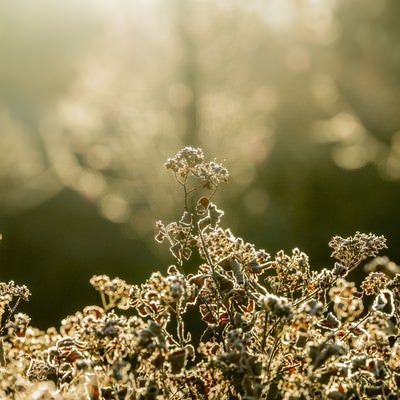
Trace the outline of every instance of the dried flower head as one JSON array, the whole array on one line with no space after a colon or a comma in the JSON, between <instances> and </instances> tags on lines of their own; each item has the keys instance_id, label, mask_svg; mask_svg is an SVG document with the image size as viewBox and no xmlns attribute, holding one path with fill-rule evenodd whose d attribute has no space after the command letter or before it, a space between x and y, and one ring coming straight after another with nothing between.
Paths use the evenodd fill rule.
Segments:
<instances>
[{"instance_id":1,"label":"dried flower head","mask_svg":"<svg viewBox=\"0 0 400 400\"><path fill-rule=\"evenodd\" d=\"M339 236L335 236L329 243L329 245L333 250L331 256L335 258L350 270L351 270L358 266L360 262L367 258L376 256L380 250L386 248L386 239L382 236L377 236L371 233L367 234L358 232L353 236L343 238Z\"/></svg>"},{"instance_id":2,"label":"dried flower head","mask_svg":"<svg viewBox=\"0 0 400 400\"><path fill-rule=\"evenodd\" d=\"M363 311L364 307L360 293L357 290L353 282L349 282L342 278L339 278L329 291L329 295L333 303L333 309L336 316L340 319L346 319L349 321L351 321L358 317Z\"/></svg>"},{"instance_id":3,"label":"dried flower head","mask_svg":"<svg viewBox=\"0 0 400 400\"><path fill-rule=\"evenodd\" d=\"M270 268L272 268L276 274L276 276L268 276L267 279L269 284L274 291L283 295L292 297L302 295L305 288L305 284L310 280L311 275L308 257L304 252L301 252L298 248L294 248L291 255L286 255L284 251L279 251L276 256L274 261L272 261L268 264Z\"/></svg>"},{"instance_id":4,"label":"dried flower head","mask_svg":"<svg viewBox=\"0 0 400 400\"><path fill-rule=\"evenodd\" d=\"M186 147L178 152L174 157L168 159L164 166L173 172L178 182L184 185L189 176L197 177L201 182L203 187L208 189L215 190L221 182L222 183L227 182L229 175L228 170L218 163L214 161L204 162L204 153L200 148Z\"/></svg>"},{"instance_id":5,"label":"dried flower head","mask_svg":"<svg viewBox=\"0 0 400 400\"><path fill-rule=\"evenodd\" d=\"M130 298L133 292L137 292L137 287L128 284L123 280L119 278L110 279L107 275L94 275L90 280L91 285L99 292L101 297L104 309L107 310L117 307L121 309L128 309L130 306Z\"/></svg>"},{"instance_id":6,"label":"dried flower head","mask_svg":"<svg viewBox=\"0 0 400 400\"><path fill-rule=\"evenodd\" d=\"M173 171L178 177L182 178L186 178L189 173L192 172L195 167L200 164L204 161L204 154L202 150L203 149L190 147L185 147L178 152L174 157L168 159L164 166L165 168Z\"/></svg>"},{"instance_id":7,"label":"dried flower head","mask_svg":"<svg viewBox=\"0 0 400 400\"><path fill-rule=\"evenodd\" d=\"M375 295L379 293L383 289L387 287L388 283L391 280L384 273L380 272L370 272L364 279L361 285L361 288L366 295Z\"/></svg>"},{"instance_id":8,"label":"dried flower head","mask_svg":"<svg viewBox=\"0 0 400 400\"><path fill-rule=\"evenodd\" d=\"M24 285L20 286L15 284L14 281L9 281L8 283L0 282L0 296L9 296L13 297L20 298L25 301L28 301L31 294L28 288Z\"/></svg>"},{"instance_id":9,"label":"dried flower head","mask_svg":"<svg viewBox=\"0 0 400 400\"><path fill-rule=\"evenodd\" d=\"M283 316L289 317L291 313L291 308L289 303L287 299L283 297L279 297L272 294L268 294L268 295L260 297L259 302L262 308L280 317Z\"/></svg>"}]
</instances>

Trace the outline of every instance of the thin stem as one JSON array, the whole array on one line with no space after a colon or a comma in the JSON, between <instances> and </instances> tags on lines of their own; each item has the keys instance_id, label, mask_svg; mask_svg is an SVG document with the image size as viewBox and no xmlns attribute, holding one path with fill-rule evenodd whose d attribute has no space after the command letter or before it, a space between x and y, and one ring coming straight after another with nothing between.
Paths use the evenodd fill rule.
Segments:
<instances>
[{"instance_id":1,"label":"thin stem","mask_svg":"<svg viewBox=\"0 0 400 400\"><path fill-rule=\"evenodd\" d=\"M191 235L194 224L194 216L195 215L191 214L191 222L187 233L184 241L182 245L182 255L187 246L189 239ZM182 257L179 261L179 268L181 273L184 274L185 274L183 267L183 261Z\"/></svg>"},{"instance_id":2,"label":"thin stem","mask_svg":"<svg viewBox=\"0 0 400 400\"><path fill-rule=\"evenodd\" d=\"M183 347L184 345L184 324L181 315L180 311L180 307L178 303L177 302L175 312L176 314L177 328L177 336L179 340L180 346Z\"/></svg>"},{"instance_id":3,"label":"thin stem","mask_svg":"<svg viewBox=\"0 0 400 400\"><path fill-rule=\"evenodd\" d=\"M2 367L6 367L6 360L4 347L3 338L0 338L0 366Z\"/></svg>"},{"instance_id":4,"label":"thin stem","mask_svg":"<svg viewBox=\"0 0 400 400\"><path fill-rule=\"evenodd\" d=\"M21 300L21 297L18 297L13 307L10 311L9 318L7 319L11 318L12 314L13 315L17 308Z\"/></svg>"},{"instance_id":5,"label":"thin stem","mask_svg":"<svg viewBox=\"0 0 400 400\"><path fill-rule=\"evenodd\" d=\"M265 352L264 351L267 337L267 331L268 315L268 311L265 311L265 317L263 329L263 333L261 345L261 353Z\"/></svg>"},{"instance_id":6,"label":"thin stem","mask_svg":"<svg viewBox=\"0 0 400 400\"><path fill-rule=\"evenodd\" d=\"M217 190L217 186L211 193L209 197L209 199L210 201L216 192Z\"/></svg>"},{"instance_id":7,"label":"thin stem","mask_svg":"<svg viewBox=\"0 0 400 400\"><path fill-rule=\"evenodd\" d=\"M210 266L213 280L217 288L218 296L219 296L220 304L223 305L223 298L219 282L216 278L215 266L211 259L211 257L206 246L203 234L201 229L198 227L199 231L199 235L201 240L203 250L206 256L206 258ZM233 315L230 309L226 308L227 311L229 315L231 321L233 321Z\"/></svg>"},{"instance_id":8,"label":"thin stem","mask_svg":"<svg viewBox=\"0 0 400 400\"><path fill-rule=\"evenodd\" d=\"M184 194L184 210L187 211L188 211L188 193L186 185L186 181L182 186L183 186Z\"/></svg>"},{"instance_id":9,"label":"thin stem","mask_svg":"<svg viewBox=\"0 0 400 400\"><path fill-rule=\"evenodd\" d=\"M371 313L369 311L366 315L353 326L351 326L351 327L344 336L340 339L343 340L351 333L351 331L350 329L354 329L356 328L364 322L370 317Z\"/></svg>"},{"instance_id":10,"label":"thin stem","mask_svg":"<svg viewBox=\"0 0 400 400\"><path fill-rule=\"evenodd\" d=\"M327 288L331 286L338 280L339 276L337 276L326 286L328 287L324 288L319 287L317 288L306 296L298 300L297 302L293 303L294 308L295 307L304 302L310 299L315 295L322 290L326 290Z\"/></svg>"},{"instance_id":11,"label":"thin stem","mask_svg":"<svg viewBox=\"0 0 400 400\"><path fill-rule=\"evenodd\" d=\"M197 185L199 186L196 186L192 188L189 190L187 190L187 193L188 195L202 188L203 186L201 185Z\"/></svg>"},{"instance_id":12,"label":"thin stem","mask_svg":"<svg viewBox=\"0 0 400 400\"><path fill-rule=\"evenodd\" d=\"M2 336L3 335L6 328L11 319L12 316L16 310L21 300L21 297L18 297L13 307L11 308L7 303L8 314L6 319L0 330L0 336Z\"/></svg>"},{"instance_id":13,"label":"thin stem","mask_svg":"<svg viewBox=\"0 0 400 400\"><path fill-rule=\"evenodd\" d=\"M271 327L266 334L266 337L268 337L273 331L276 327L280 321L282 317L279 317L274 323Z\"/></svg>"},{"instance_id":14,"label":"thin stem","mask_svg":"<svg viewBox=\"0 0 400 400\"><path fill-rule=\"evenodd\" d=\"M104 293L105 292L100 291L100 295L103 308L106 313L109 309L110 309L109 304L106 299L106 297Z\"/></svg>"},{"instance_id":15,"label":"thin stem","mask_svg":"<svg viewBox=\"0 0 400 400\"><path fill-rule=\"evenodd\" d=\"M280 338L279 335L275 340L272 349L267 365L267 370L268 376L271 376L270 368L273 358L275 355L280 345Z\"/></svg>"}]
</instances>

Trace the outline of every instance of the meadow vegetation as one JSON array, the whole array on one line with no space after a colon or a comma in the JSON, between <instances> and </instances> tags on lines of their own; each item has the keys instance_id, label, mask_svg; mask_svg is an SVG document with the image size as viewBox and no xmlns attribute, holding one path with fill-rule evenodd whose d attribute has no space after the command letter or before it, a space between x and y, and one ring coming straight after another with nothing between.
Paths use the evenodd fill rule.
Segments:
<instances>
[{"instance_id":1,"label":"meadow vegetation","mask_svg":"<svg viewBox=\"0 0 400 400\"><path fill-rule=\"evenodd\" d=\"M311 268L307 254L297 248L272 255L248 242L222 226L223 213L213 201L214 192L229 178L227 168L215 161L206 161L202 149L185 147L166 162L165 167L171 171L183 193L182 212L177 221L167 223L156 221L156 241L168 245L174 261L165 274L155 271L141 286L104 275L93 276L90 282L100 296L100 304L87 306L62 320L60 325L43 331L31 326L29 316L19 311L22 302L29 300L30 290L13 282L0 283L0 398L48 400L67 399L109 400L256 399L398 399L400 395L400 346L398 329L400 317L400 266L377 254L387 246L384 236L357 232L351 237L334 236L330 242L332 265L326 268ZM188 311L192 317L198 314L199 335L188 328ZM365 276L359 288L352 280L353 270L365 269ZM194 272L189 272L188 264L200 259Z\"/></svg>"}]
</instances>

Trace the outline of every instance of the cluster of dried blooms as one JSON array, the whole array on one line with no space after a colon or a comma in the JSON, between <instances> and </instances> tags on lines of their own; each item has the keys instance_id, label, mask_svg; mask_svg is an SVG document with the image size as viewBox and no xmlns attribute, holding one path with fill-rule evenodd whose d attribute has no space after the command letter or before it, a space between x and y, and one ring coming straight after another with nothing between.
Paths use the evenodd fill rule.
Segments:
<instances>
[{"instance_id":1,"label":"cluster of dried blooms","mask_svg":"<svg viewBox=\"0 0 400 400\"><path fill-rule=\"evenodd\" d=\"M49 400L66 399L108 400L259 399L305 400L316 398L338 400L363 399L400 399L400 267L385 257L377 257L364 266L367 275L359 287L347 277L368 257L375 257L386 245L383 236L358 233L348 238L334 237L330 243L335 261L330 269L312 270L307 255L295 248L289 255L282 251L273 256L238 237L220 225L223 214L203 191L214 191L228 176L226 169L215 162L206 163L201 149L185 148L166 163L185 192L185 209L179 221L167 224L158 221L156 239L160 242L167 241L176 263L164 274L155 271L143 285L131 285L118 278L112 279L104 275L92 277L91 284L101 295L102 306L89 306L63 320L60 327L41 331L30 326L27 314L15 313L15 303L28 299L29 291L12 283L0 284L1 345L0 350L0 398ZM201 338L188 329L188 313L197 309ZM197 251L201 261L195 273L185 273L186 261ZM195 195L192 209L188 198Z\"/></svg>"}]
</instances>

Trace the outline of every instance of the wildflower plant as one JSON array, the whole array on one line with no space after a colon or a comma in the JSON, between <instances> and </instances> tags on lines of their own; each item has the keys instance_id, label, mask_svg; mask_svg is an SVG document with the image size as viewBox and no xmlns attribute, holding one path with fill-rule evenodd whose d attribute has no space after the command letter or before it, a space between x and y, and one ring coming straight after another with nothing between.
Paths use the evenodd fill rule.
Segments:
<instances>
[{"instance_id":1,"label":"wildflower plant","mask_svg":"<svg viewBox=\"0 0 400 400\"><path fill-rule=\"evenodd\" d=\"M165 274L154 272L141 286L103 275L91 277L90 284L100 293L101 305L88 306L62 320L60 327L41 331L31 326L28 315L14 312L20 300L28 300L29 290L11 283L0 283L1 336L0 359L1 363L0 398L30 399L149 400L206 399L278 400L313 399L400 399L400 343L399 338L400 268L386 257L376 257L386 246L385 237L361 233L345 238L336 235L329 243L335 261L328 268L313 269L306 254L296 248L289 253L282 251L272 255L237 236L222 225L223 211L211 201L217 189L228 180L228 171L216 161L207 162L201 149L185 147L165 164L183 190L183 209L179 220L170 223L156 222L156 241L167 243L174 261ZM187 328L185 316L192 309L198 310L200 339ZM359 288L351 279L351 273L370 257L375 257L365 267L367 274ZM198 254L198 267L188 274L186 265L194 253Z\"/></svg>"}]
</instances>

